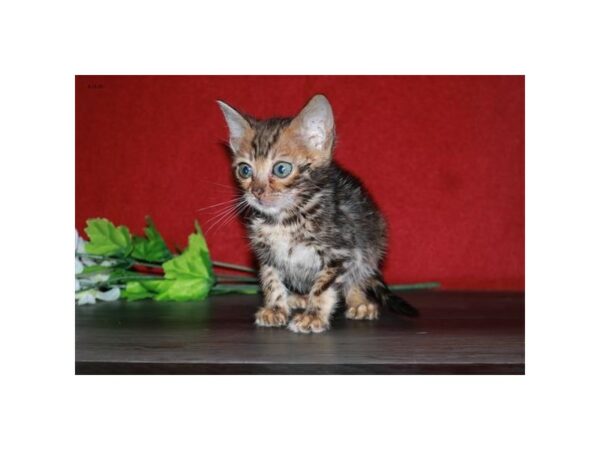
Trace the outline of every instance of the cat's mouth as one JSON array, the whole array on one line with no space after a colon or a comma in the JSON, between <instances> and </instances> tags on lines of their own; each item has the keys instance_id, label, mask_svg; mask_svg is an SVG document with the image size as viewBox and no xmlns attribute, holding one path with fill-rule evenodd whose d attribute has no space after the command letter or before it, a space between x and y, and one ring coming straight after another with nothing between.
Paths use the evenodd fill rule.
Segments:
<instances>
[{"instance_id":1,"label":"cat's mouth","mask_svg":"<svg viewBox=\"0 0 600 450\"><path fill-rule=\"evenodd\" d=\"M274 207L278 206L279 202L279 199L269 198L260 198L262 199L257 199L257 201L261 206L268 207Z\"/></svg>"},{"instance_id":2,"label":"cat's mouth","mask_svg":"<svg viewBox=\"0 0 600 450\"><path fill-rule=\"evenodd\" d=\"M257 210L270 215L276 215L293 204L293 196L289 195L281 195L258 198L252 195L253 196L247 196L247 202Z\"/></svg>"}]
</instances>

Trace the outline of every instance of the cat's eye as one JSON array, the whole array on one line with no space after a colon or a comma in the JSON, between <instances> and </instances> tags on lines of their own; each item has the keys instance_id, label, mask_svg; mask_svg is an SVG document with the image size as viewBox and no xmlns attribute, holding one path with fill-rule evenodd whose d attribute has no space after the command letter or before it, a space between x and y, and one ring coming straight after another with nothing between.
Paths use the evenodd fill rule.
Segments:
<instances>
[{"instance_id":1,"label":"cat's eye","mask_svg":"<svg viewBox=\"0 0 600 450\"><path fill-rule=\"evenodd\" d=\"M293 165L287 162L277 162L273 167L272 171L274 175L280 178L284 178L288 176L292 171Z\"/></svg>"},{"instance_id":2,"label":"cat's eye","mask_svg":"<svg viewBox=\"0 0 600 450\"><path fill-rule=\"evenodd\" d=\"M245 163L242 163L238 165L238 169L237 169L239 177L246 179L252 176L252 169L250 165Z\"/></svg>"}]
</instances>

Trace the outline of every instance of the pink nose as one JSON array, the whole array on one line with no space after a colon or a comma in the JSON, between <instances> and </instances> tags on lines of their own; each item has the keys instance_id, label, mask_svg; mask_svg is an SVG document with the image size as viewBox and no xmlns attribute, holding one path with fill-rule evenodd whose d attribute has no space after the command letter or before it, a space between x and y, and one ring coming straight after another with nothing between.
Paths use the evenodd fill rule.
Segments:
<instances>
[{"instance_id":1,"label":"pink nose","mask_svg":"<svg viewBox=\"0 0 600 450\"><path fill-rule=\"evenodd\" d=\"M251 191L255 197L260 198L264 195L265 189L262 187L255 187L257 188L252 188Z\"/></svg>"}]
</instances>

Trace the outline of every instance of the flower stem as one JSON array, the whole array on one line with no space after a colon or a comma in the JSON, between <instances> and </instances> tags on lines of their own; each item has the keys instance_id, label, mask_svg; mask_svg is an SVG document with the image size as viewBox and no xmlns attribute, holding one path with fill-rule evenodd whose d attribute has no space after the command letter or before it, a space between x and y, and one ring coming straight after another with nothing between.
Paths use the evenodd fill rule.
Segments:
<instances>
[{"instance_id":1,"label":"flower stem","mask_svg":"<svg viewBox=\"0 0 600 450\"><path fill-rule=\"evenodd\" d=\"M218 267L241 271L255 274L257 272L253 269L245 266L234 264L217 261L212 261L213 266Z\"/></svg>"},{"instance_id":2,"label":"flower stem","mask_svg":"<svg viewBox=\"0 0 600 450\"><path fill-rule=\"evenodd\" d=\"M137 281L154 280L158 280L165 279L161 276L151 275L142 275L144 276L137 275L129 276L126 275L122 276L116 277L111 280L110 281L111 285L113 282L120 281Z\"/></svg>"},{"instance_id":3,"label":"flower stem","mask_svg":"<svg viewBox=\"0 0 600 450\"><path fill-rule=\"evenodd\" d=\"M150 267L157 268L162 268L162 264L146 262L131 258L127 258L112 256L106 256L98 255L83 253L76 253L76 256L86 258L97 260L112 261L127 263L131 265L137 265Z\"/></svg>"},{"instance_id":4,"label":"flower stem","mask_svg":"<svg viewBox=\"0 0 600 450\"><path fill-rule=\"evenodd\" d=\"M424 283L402 284L389 285L388 288L393 291L408 291L413 290L430 289L434 289L440 287L440 282L422 282Z\"/></svg>"},{"instance_id":5,"label":"flower stem","mask_svg":"<svg viewBox=\"0 0 600 450\"><path fill-rule=\"evenodd\" d=\"M93 271L88 269L90 268L86 267L85 266L83 272L77 274L76 272L75 276L76 278L80 278L83 279L88 278L94 275L110 273L114 270L114 267L104 267L96 266Z\"/></svg>"},{"instance_id":6,"label":"flower stem","mask_svg":"<svg viewBox=\"0 0 600 450\"><path fill-rule=\"evenodd\" d=\"M97 255L85 253L75 252L76 256L81 257L83 257L91 259L99 259L103 260L110 259L118 259L118 258L107 256Z\"/></svg>"},{"instance_id":7,"label":"flower stem","mask_svg":"<svg viewBox=\"0 0 600 450\"><path fill-rule=\"evenodd\" d=\"M228 283L246 282L253 283L258 283L258 279L254 277L235 276L223 275L217 274L217 282Z\"/></svg>"},{"instance_id":8,"label":"flower stem","mask_svg":"<svg viewBox=\"0 0 600 450\"><path fill-rule=\"evenodd\" d=\"M248 284L228 284L226 285L222 284L218 284L213 286L210 293L211 295L230 294L238 293L239 294L257 294L260 290L257 284L246 285Z\"/></svg>"},{"instance_id":9,"label":"flower stem","mask_svg":"<svg viewBox=\"0 0 600 450\"><path fill-rule=\"evenodd\" d=\"M140 260L129 259L133 265L138 265L155 268L162 268L162 264L145 262L138 261Z\"/></svg>"}]
</instances>

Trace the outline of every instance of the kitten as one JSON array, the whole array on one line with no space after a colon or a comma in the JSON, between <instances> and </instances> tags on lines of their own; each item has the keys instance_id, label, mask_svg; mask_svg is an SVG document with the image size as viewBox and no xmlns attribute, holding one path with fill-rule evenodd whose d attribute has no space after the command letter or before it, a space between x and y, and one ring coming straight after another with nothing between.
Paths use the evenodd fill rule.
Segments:
<instances>
[{"instance_id":1,"label":"kitten","mask_svg":"<svg viewBox=\"0 0 600 450\"><path fill-rule=\"evenodd\" d=\"M371 320L379 318L378 302L386 303L393 311L413 316L418 312L408 303L392 294L383 281L379 268L386 249L386 225L382 215L359 181L332 161L335 136L333 112L325 95L315 95L296 117L259 120L237 111L222 101L218 102L228 124L235 177L244 193L243 200L251 209L247 224L250 241L260 265L260 280L264 297L264 305L255 315L256 325L270 327L288 326L291 331L306 333L323 331L329 328L331 316L340 296L346 300L346 318ZM292 310L303 309L291 318Z\"/></svg>"}]
</instances>

